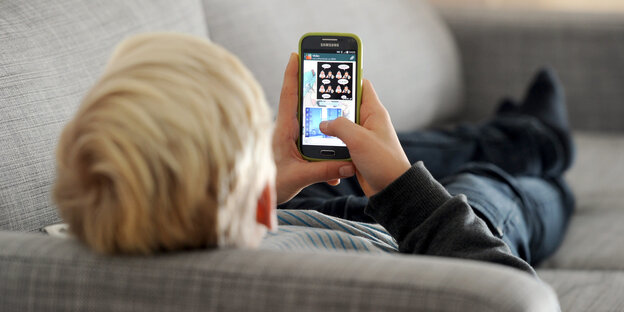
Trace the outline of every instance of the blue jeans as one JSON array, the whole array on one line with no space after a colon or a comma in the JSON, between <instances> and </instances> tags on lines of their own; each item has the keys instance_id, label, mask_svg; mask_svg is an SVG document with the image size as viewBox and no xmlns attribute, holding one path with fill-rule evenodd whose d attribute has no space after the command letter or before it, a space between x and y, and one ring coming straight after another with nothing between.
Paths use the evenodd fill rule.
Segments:
<instances>
[{"instance_id":1,"label":"blue jeans","mask_svg":"<svg viewBox=\"0 0 624 312\"><path fill-rule=\"evenodd\" d=\"M486 123L475 125L461 125L452 130L430 130L399 134L399 139L410 162L422 161L432 174L453 195L464 193L475 213L486 222L493 234L507 243L513 254L534 265L551 255L561 243L570 217L574 209L574 197L562 177L564 169L561 164L564 157L553 142L554 134L536 119L529 116L499 116ZM290 201L278 207L282 209L312 209L334 216L356 221L375 222L363 212L368 202L355 178L343 179L341 184L335 187L320 183L307 187Z\"/></svg>"}]
</instances>

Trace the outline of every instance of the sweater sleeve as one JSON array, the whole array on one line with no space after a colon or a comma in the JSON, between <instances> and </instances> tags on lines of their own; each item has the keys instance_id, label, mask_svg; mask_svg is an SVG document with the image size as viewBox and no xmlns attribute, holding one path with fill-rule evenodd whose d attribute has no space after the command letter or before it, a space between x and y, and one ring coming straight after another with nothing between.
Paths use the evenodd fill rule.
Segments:
<instances>
[{"instance_id":1,"label":"sweater sleeve","mask_svg":"<svg viewBox=\"0 0 624 312\"><path fill-rule=\"evenodd\" d=\"M383 190L371 197L365 211L369 215L380 224L385 227L398 243L400 252L405 253L460 258L490 262L513 267L527 272L535 276L535 272L531 266L521 259L513 255L507 245L500 239L492 235L485 222L475 214L464 195L451 196L442 185L435 180L424 166L422 162L418 162L402 175Z\"/></svg>"}]
</instances>

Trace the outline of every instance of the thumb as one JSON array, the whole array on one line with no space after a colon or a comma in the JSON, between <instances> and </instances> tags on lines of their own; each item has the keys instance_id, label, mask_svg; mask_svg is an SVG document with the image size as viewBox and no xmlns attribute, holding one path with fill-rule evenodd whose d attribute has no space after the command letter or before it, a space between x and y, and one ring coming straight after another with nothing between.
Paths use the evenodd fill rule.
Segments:
<instances>
[{"instance_id":1,"label":"thumb","mask_svg":"<svg viewBox=\"0 0 624 312\"><path fill-rule=\"evenodd\" d=\"M362 137L364 130L362 127L347 119L343 117L338 118L330 121L324 121L320 123L319 128L324 134L337 137L343 141L348 147L353 144L354 144L358 137Z\"/></svg>"}]
</instances>

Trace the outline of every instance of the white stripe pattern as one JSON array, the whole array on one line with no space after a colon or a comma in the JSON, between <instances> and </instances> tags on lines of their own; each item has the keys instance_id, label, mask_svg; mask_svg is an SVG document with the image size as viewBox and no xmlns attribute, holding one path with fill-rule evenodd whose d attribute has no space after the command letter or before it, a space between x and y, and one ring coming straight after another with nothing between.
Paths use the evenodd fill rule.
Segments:
<instances>
[{"instance_id":1,"label":"white stripe pattern","mask_svg":"<svg viewBox=\"0 0 624 312\"><path fill-rule=\"evenodd\" d=\"M261 249L284 250L314 250L337 251L352 251L366 253L385 253L398 252L398 246L396 242L383 227L378 224L371 224L346 220L326 215L315 210L277 210L279 224L277 232L267 234L261 245Z\"/></svg>"}]
</instances>

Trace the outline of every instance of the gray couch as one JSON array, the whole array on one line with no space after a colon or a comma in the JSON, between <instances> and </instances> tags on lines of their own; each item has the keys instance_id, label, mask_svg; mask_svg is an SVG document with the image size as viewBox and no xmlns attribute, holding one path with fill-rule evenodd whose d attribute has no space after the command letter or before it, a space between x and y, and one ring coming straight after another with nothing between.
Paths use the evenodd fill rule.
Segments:
<instances>
[{"instance_id":1,"label":"gray couch","mask_svg":"<svg viewBox=\"0 0 624 312\"><path fill-rule=\"evenodd\" d=\"M444 9L439 12L418 0L390 1L294 1L138 0L132 1L12 0L0 2L0 281L0 311L334 311L557 311L559 303L564 311L624 311L624 242L624 206L619 198L624 190L624 124L624 87L624 16L614 15L477 11ZM252 70L265 89L269 103L276 105L283 71L289 52L295 51L298 37L306 31L351 31L360 35L364 43L364 75L372 80L399 130L420 128L436 123L481 119L489 114L502 95L520 96L534 69L545 63L557 68L567 89L571 117L579 150L578 160L568 177L578 197L578 206L562 248L537 269L545 284L511 268L471 261L420 256L369 256L347 253L285 253L262 250L198 250L147 257L104 257L95 255L74 240L49 237L38 232L43 226L61 222L49 195L54 178L54 148L59 133L101 71L115 44L129 34L161 30L185 32L208 37L236 53Z\"/></svg>"}]
</instances>

